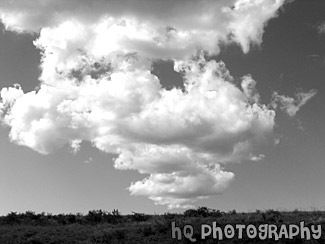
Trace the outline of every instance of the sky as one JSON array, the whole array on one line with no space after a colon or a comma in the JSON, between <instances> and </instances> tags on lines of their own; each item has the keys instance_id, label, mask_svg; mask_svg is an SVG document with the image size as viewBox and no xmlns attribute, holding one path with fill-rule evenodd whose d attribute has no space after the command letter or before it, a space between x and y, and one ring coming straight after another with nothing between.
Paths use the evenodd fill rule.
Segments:
<instances>
[{"instance_id":1,"label":"sky","mask_svg":"<svg viewBox=\"0 0 325 244\"><path fill-rule=\"evenodd\" d=\"M12 211L22 212L27 211L59 213L85 213L93 209L118 210L125 214L133 212L154 213L181 212L188 208L203 206L224 211L253 211L257 209L300 210L325 209L325 163L324 102L325 52L325 2L321 0L240 0L196 1L192 0L166 1L161 0L107 1L10 1L0 2L0 37L0 216Z\"/></svg>"}]
</instances>

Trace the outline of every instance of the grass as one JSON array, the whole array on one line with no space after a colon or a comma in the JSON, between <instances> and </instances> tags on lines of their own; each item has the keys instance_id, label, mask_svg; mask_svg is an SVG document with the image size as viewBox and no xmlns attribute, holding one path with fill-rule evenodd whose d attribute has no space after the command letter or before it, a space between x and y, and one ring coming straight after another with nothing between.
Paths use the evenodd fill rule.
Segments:
<instances>
[{"instance_id":1,"label":"grass","mask_svg":"<svg viewBox=\"0 0 325 244\"><path fill-rule=\"evenodd\" d=\"M203 207L187 210L182 214L174 214L168 213L161 215L148 215L136 213L129 215L121 215L116 209L112 213L101 210L97 210L89 211L87 215L77 214L62 214L56 215L41 213L37 214L33 212L19 213L12 212L5 216L0 217L0 244L71 244L126 243L193 243L188 239L183 237L182 240L172 239L171 223L174 222L182 229L184 225L192 225L194 230L193 236L198 241L195 243L275 243L275 239L267 239L262 241L259 239L249 239L245 234L240 241L235 235L235 238L218 241L212 237L202 240L200 234L202 224L212 224L212 222L216 222L218 226L223 227L229 224L234 226L237 224L252 224L256 226L263 224L273 224L277 226L284 224L299 224L299 222L304 221L306 226L321 224L323 231L325 227L325 212L321 211L311 211L313 212L302 211L282 212L274 210L258 211L251 213L238 213L234 210L227 213ZM321 238L307 241L298 237L291 240L287 239L281 239L276 243L325 243L325 233L322 233Z\"/></svg>"}]
</instances>

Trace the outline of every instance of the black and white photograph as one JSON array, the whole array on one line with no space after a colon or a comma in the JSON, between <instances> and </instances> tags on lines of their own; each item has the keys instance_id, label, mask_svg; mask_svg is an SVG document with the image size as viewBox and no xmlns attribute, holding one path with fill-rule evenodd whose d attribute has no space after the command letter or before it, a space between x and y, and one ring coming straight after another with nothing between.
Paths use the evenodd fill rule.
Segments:
<instances>
[{"instance_id":1,"label":"black and white photograph","mask_svg":"<svg viewBox=\"0 0 325 244\"><path fill-rule=\"evenodd\" d=\"M0 244L19 244L180 243L325 243L325 0L0 0Z\"/></svg>"}]
</instances>

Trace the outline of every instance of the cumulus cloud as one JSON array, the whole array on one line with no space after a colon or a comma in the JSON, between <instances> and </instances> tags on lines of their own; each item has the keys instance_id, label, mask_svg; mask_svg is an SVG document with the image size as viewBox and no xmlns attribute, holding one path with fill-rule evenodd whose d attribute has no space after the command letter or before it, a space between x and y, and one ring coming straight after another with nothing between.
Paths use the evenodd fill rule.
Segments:
<instances>
[{"instance_id":1,"label":"cumulus cloud","mask_svg":"<svg viewBox=\"0 0 325 244\"><path fill-rule=\"evenodd\" d=\"M64 26L70 31L65 31L62 26L60 30L65 32L56 33L70 36L79 31L87 36L88 44L95 44L93 52L98 52L105 57L106 52L115 50L124 51L144 52L148 55L160 58L179 57L190 54L198 48L203 48L210 53L219 53L219 42L235 42L241 45L243 50L247 52L251 44L261 44L264 27L268 20L275 16L278 10L283 4L285 0L256 0L252 1L244 0L207 0L203 1L189 0L167 1L161 0L151 1L135 0L131 1L125 0L101 0L94 2L83 0L69 0L71 1L57 0L38 1L32 0L16 0L14 5L11 0L3 0L0 4L0 16L7 28L19 31L32 31L37 32L41 29L46 32L50 31L54 35L53 29L73 19L75 29L68 24ZM63 45L62 35L61 40L56 42ZM88 37L94 37L92 41L88 41ZM105 49L99 44L107 44ZM44 30L44 26L49 29Z\"/></svg>"},{"instance_id":2,"label":"cumulus cloud","mask_svg":"<svg viewBox=\"0 0 325 244\"><path fill-rule=\"evenodd\" d=\"M10 127L10 139L17 144L27 146L40 153L49 154L68 143L76 153L82 141L89 141L100 150L117 155L114 161L115 168L123 170L136 170L148 176L141 181L131 183L129 190L132 195L147 196L156 203L172 207L188 207L196 201L222 192L234 178L234 174L225 170L223 165L229 162L239 162L246 159L256 161L263 158L262 154L255 154L259 147L273 131L275 111L260 103L255 80L249 75L242 78L241 86L237 87L223 62L206 61L205 56L218 54L220 44L237 43L248 53L251 44L261 44L263 31L268 20L273 17L284 2L279 0L195 1L139 1L75 1L38 1L24 0L11 5L11 1L0 1L0 16L7 28L17 31L41 32L33 44L42 51L40 85L38 90L26 93L18 86L2 89L1 94L0 112L3 123ZM174 70L183 76L184 88L167 90L161 86L159 79L151 71L153 62L158 59L174 60ZM305 95L301 95L299 104L304 103L308 100Z\"/></svg>"},{"instance_id":3,"label":"cumulus cloud","mask_svg":"<svg viewBox=\"0 0 325 244\"><path fill-rule=\"evenodd\" d=\"M116 71L96 79L86 76L82 83L73 83L71 78L55 87L43 84L38 92L23 93L20 87L3 89L3 107L13 106L3 116L3 121L11 127L10 136L11 140L45 154L50 153L66 144L70 144L74 149L78 149L78 143L84 140L90 141L98 148L108 153L118 154L114 164L117 169L133 169L150 176L141 181L131 184L129 190L134 195L146 195L159 204L167 203L171 207L186 205L188 200L198 199L219 193L232 181L233 173L222 170L221 163L235 162L251 158L251 151L271 132L274 125L274 111L268 109L263 105L256 103L250 104L251 97L227 80L231 78L222 62L206 61L202 59L198 61L180 61L175 63L175 71L184 72L185 92L178 89L166 90L162 88L158 79L147 70Z\"/></svg>"},{"instance_id":4,"label":"cumulus cloud","mask_svg":"<svg viewBox=\"0 0 325 244\"><path fill-rule=\"evenodd\" d=\"M272 104L273 108L275 108L279 105L280 105L280 109L286 113L290 116L295 116L302 106L303 106L313 97L317 94L317 90L313 89L309 90L311 91L306 92L300 91L296 92L296 93L294 98L288 96L282 95L280 95L276 92L273 93L273 100Z\"/></svg>"}]
</instances>

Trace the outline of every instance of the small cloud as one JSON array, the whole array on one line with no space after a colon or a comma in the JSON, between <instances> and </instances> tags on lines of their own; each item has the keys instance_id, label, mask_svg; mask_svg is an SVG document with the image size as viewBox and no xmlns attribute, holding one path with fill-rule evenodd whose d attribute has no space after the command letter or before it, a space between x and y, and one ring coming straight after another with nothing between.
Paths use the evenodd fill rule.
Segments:
<instances>
[{"instance_id":1,"label":"small cloud","mask_svg":"<svg viewBox=\"0 0 325 244\"><path fill-rule=\"evenodd\" d=\"M250 103L258 103L260 99L260 95L258 93L256 87L256 83L258 83L254 80L252 78L250 75L243 76L241 86L244 93L248 99Z\"/></svg>"},{"instance_id":2,"label":"small cloud","mask_svg":"<svg viewBox=\"0 0 325 244\"><path fill-rule=\"evenodd\" d=\"M250 159L252 161L257 162L262 160L266 157L265 156L264 154L260 154L258 155L252 155Z\"/></svg>"},{"instance_id":3,"label":"small cloud","mask_svg":"<svg viewBox=\"0 0 325 244\"><path fill-rule=\"evenodd\" d=\"M271 105L275 110L280 104L280 109L292 117L296 115L296 114L300 109L303 106L314 96L317 94L317 90L313 89L311 89L311 90L307 92L299 91L295 94L295 98L289 97L284 95L280 95L276 92L273 93L273 100L271 104Z\"/></svg>"},{"instance_id":4,"label":"small cloud","mask_svg":"<svg viewBox=\"0 0 325 244\"><path fill-rule=\"evenodd\" d=\"M317 26L318 33L321 34L325 34L325 22L321 23L321 24Z\"/></svg>"},{"instance_id":5,"label":"small cloud","mask_svg":"<svg viewBox=\"0 0 325 244\"><path fill-rule=\"evenodd\" d=\"M303 131L305 131L305 127L304 129L303 124L301 120L299 118L297 121L297 129Z\"/></svg>"},{"instance_id":6,"label":"small cloud","mask_svg":"<svg viewBox=\"0 0 325 244\"><path fill-rule=\"evenodd\" d=\"M70 143L70 145L72 149L74 154L76 154L80 149L80 145L82 141L83 140L81 140L75 139L77 140L72 140Z\"/></svg>"},{"instance_id":7,"label":"small cloud","mask_svg":"<svg viewBox=\"0 0 325 244\"><path fill-rule=\"evenodd\" d=\"M84 161L84 163L89 164L93 162L93 161L92 157L89 157L88 159Z\"/></svg>"}]
</instances>

